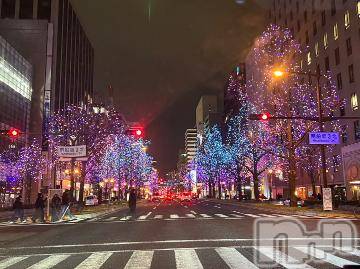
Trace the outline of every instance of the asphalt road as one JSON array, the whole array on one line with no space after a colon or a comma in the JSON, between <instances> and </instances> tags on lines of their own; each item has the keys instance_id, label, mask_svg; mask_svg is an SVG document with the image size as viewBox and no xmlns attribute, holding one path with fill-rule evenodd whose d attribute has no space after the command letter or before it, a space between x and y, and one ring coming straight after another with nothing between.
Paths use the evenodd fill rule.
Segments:
<instances>
[{"instance_id":1,"label":"asphalt road","mask_svg":"<svg viewBox=\"0 0 360 269\"><path fill-rule=\"evenodd\" d=\"M138 269L147 268L256 268L338 268L350 264L355 265L360 262L360 252L357 248L358 242L357 232L360 224L357 220L329 219L312 216L299 215L289 216L245 206L220 204L215 201L200 200L188 203L170 202L153 203L149 202L140 204L135 213L131 214L126 208L105 216L77 223L66 223L54 225L25 224L0 226L0 268L32 268L36 269L49 268L134 268ZM342 240L336 238L334 224L342 225L343 229L350 227L352 234L342 236ZM325 233L315 234L315 230L321 222L329 225ZM296 225L301 226L298 230L304 234L289 234L287 239L284 234L297 230ZM262 224L270 225L271 230L259 230ZM335 243L338 248L342 247L341 251L333 252ZM280 227L290 227L290 231ZM347 248L356 245L355 249ZM301 262L306 259L307 264ZM280 224L287 226L275 226ZM273 237L277 238L274 242Z\"/></svg>"}]
</instances>

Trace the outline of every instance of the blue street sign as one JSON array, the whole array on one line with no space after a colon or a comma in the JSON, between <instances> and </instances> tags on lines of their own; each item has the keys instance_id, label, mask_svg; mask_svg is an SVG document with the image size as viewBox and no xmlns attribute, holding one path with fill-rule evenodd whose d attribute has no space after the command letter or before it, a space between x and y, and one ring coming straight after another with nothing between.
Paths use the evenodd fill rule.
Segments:
<instances>
[{"instance_id":1,"label":"blue street sign","mask_svg":"<svg viewBox=\"0 0 360 269\"><path fill-rule=\"evenodd\" d=\"M329 145L340 144L340 137L338 132L310 132L309 135L309 144L316 145Z\"/></svg>"}]
</instances>

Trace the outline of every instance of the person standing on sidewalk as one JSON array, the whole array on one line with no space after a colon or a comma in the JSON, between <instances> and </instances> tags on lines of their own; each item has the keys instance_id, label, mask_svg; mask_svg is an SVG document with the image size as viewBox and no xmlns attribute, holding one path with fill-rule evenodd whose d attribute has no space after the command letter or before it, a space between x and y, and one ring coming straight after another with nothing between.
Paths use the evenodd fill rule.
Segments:
<instances>
[{"instance_id":1,"label":"person standing on sidewalk","mask_svg":"<svg viewBox=\"0 0 360 269\"><path fill-rule=\"evenodd\" d=\"M38 195L37 199L35 203L35 213L33 217L33 219L34 223L38 218L40 222L43 223L45 222L44 217L45 202L47 199L46 197L44 200L42 193L38 193Z\"/></svg>"},{"instance_id":2,"label":"person standing on sidewalk","mask_svg":"<svg viewBox=\"0 0 360 269\"><path fill-rule=\"evenodd\" d=\"M61 204L62 202L58 194L54 194L54 195L51 201L52 215L51 213L52 218L52 222L58 221L59 219L59 215L61 211Z\"/></svg>"},{"instance_id":3,"label":"person standing on sidewalk","mask_svg":"<svg viewBox=\"0 0 360 269\"><path fill-rule=\"evenodd\" d=\"M136 206L136 194L135 189L131 189L129 197L129 204L130 212L133 213L135 212Z\"/></svg>"},{"instance_id":4,"label":"person standing on sidewalk","mask_svg":"<svg viewBox=\"0 0 360 269\"><path fill-rule=\"evenodd\" d=\"M24 219L24 212L23 205L22 200L21 202L22 197L20 194L15 200L15 202L13 204L14 216L14 220L17 221L20 219L20 221L23 221Z\"/></svg>"}]
</instances>

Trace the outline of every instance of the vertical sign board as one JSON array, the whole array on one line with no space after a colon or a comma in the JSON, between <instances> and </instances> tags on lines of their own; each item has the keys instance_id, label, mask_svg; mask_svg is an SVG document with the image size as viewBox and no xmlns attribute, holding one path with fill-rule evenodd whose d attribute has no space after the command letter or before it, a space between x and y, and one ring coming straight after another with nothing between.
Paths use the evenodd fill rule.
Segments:
<instances>
[{"instance_id":1,"label":"vertical sign board","mask_svg":"<svg viewBox=\"0 0 360 269\"><path fill-rule=\"evenodd\" d=\"M331 188L323 188L323 210L325 210L329 211L333 210L332 201L332 197Z\"/></svg>"}]
</instances>

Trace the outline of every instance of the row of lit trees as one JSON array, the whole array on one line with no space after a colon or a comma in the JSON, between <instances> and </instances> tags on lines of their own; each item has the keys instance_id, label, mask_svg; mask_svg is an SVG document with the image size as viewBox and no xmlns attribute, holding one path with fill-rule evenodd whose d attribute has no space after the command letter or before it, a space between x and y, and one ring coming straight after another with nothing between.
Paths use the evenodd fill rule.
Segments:
<instances>
[{"instance_id":1,"label":"row of lit trees","mask_svg":"<svg viewBox=\"0 0 360 269\"><path fill-rule=\"evenodd\" d=\"M47 132L50 158L43 156L40 140L33 140L30 144L18 149L10 149L0 154L0 180L5 181L7 188L25 189L27 203L30 202L31 185L41 179L42 175L47 169L52 171L62 163L57 151L58 146L65 146L86 145L87 151L87 161L81 161L81 169L78 174L80 182L79 201L83 201L84 188L85 182L97 184L104 179L114 178L118 181L119 186L125 183L129 186L141 186L145 180L150 180L152 169L152 158L146 153L145 148L146 143L128 133L128 128L121 114L110 108L102 111L91 105L86 106L69 106L53 114L49 121L49 128ZM70 179L70 191L74 194L75 186L75 160L71 159L68 175Z\"/></svg>"},{"instance_id":2,"label":"row of lit trees","mask_svg":"<svg viewBox=\"0 0 360 269\"><path fill-rule=\"evenodd\" d=\"M300 46L293 38L289 30L281 28L275 25L270 25L256 41L248 57L248 65L251 72L245 85L237 85L238 97L238 110L233 113L226 123L226 131L221 138L219 127L215 127L208 131L204 139L204 144L199 147L197 158L197 166L199 178L211 189L214 181L235 183L240 190L245 178L252 177L255 198L259 199L259 180L268 169L281 169L284 173L284 179L289 182L291 200L295 201L295 187L298 169L303 169L310 176L314 192L317 179L319 175L321 160L320 148L308 145L307 139L309 132L323 130L321 125L317 120L319 113L319 100L321 105L323 117L331 117L341 104L336 91L336 88L329 73L323 74L324 79L320 81L312 81L314 76L305 76L297 56L302 54ZM251 119L250 114L266 112L278 118L268 121ZM334 132L339 129L338 121L332 121L325 127ZM319 97L316 87L321 87L322 91ZM327 168L332 164L332 160L327 159ZM230 86L236 84L229 82Z\"/></svg>"}]
</instances>

